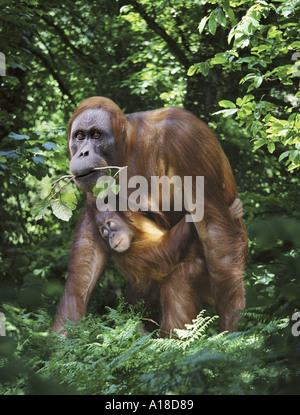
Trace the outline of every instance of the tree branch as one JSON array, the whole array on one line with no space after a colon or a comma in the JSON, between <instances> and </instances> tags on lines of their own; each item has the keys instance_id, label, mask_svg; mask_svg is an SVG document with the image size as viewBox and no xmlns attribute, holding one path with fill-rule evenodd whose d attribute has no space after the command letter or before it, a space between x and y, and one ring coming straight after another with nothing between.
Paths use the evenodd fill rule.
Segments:
<instances>
[{"instance_id":1,"label":"tree branch","mask_svg":"<svg viewBox=\"0 0 300 415\"><path fill-rule=\"evenodd\" d=\"M76 105L74 98L62 80L59 74L52 66L52 65L44 55L44 54L34 48L30 48L30 51L41 60L44 65L45 66L56 81L63 95L67 95L74 106ZM49 50L47 48L48 52L49 54Z\"/></svg>"},{"instance_id":2,"label":"tree branch","mask_svg":"<svg viewBox=\"0 0 300 415\"><path fill-rule=\"evenodd\" d=\"M147 13L143 5L141 5L138 1L134 0L122 0L121 3L123 5L129 4L133 7L135 11L139 13L141 17L145 20L149 27L165 41L170 51L187 70L191 65L191 64L188 58L178 43L166 32L164 28L159 25L155 20L155 19L148 14Z\"/></svg>"},{"instance_id":3,"label":"tree branch","mask_svg":"<svg viewBox=\"0 0 300 415\"><path fill-rule=\"evenodd\" d=\"M54 32L56 32L65 44L68 48L69 47L74 54L76 56L80 59L87 60L87 55L83 52L72 43L69 38L65 33L63 29L54 23L47 15L43 15L41 20L44 20L47 25L54 29ZM97 63L97 60L92 57L94 56L89 56L88 59L91 62L95 64Z\"/></svg>"}]
</instances>

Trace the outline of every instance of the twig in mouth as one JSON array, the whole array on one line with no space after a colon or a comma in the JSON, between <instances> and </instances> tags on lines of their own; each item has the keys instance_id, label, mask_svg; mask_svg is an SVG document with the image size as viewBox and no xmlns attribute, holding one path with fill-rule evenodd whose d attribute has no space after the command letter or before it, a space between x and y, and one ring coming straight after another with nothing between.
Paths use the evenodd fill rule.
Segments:
<instances>
[{"instance_id":1,"label":"twig in mouth","mask_svg":"<svg viewBox=\"0 0 300 415\"><path fill-rule=\"evenodd\" d=\"M64 175L55 181L52 185L49 193L46 199L50 197L49 201L54 198L57 194L61 192L62 189L68 185L71 181L77 177L82 177L78 175ZM121 170L127 167L127 166L120 167L118 166L106 166L104 167L96 167L92 169L91 169L89 173L93 171L111 169L116 169L118 170L113 176L114 179ZM63 186L59 187L59 188L51 197L51 194L53 190L57 185L60 186L58 182L65 179L70 179Z\"/></svg>"},{"instance_id":2,"label":"twig in mouth","mask_svg":"<svg viewBox=\"0 0 300 415\"><path fill-rule=\"evenodd\" d=\"M122 169L129 167L127 166L120 167L118 166L107 166L103 167L97 167L92 169L91 171L99 170L112 169L116 169L118 170L114 175L113 177L115 178L117 174L119 174L121 170L124 170Z\"/></svg>"}]
</instances>

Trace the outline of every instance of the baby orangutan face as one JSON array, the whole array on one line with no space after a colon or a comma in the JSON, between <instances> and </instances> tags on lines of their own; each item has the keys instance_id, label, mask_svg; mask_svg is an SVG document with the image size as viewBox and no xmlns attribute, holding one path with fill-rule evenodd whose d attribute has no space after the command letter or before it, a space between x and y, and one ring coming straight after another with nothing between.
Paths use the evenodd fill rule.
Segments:
<instances>
[{"instance_id":1,"label":"baby orangutan face","mask_svg":"<svg viewBox=\"0 0 300 415\"><path fill-rule=\"evenodd\" d=\"M97 215L96 221L99 228L100 233L103 239L109 243L110 248L119 253L125 252L129 248L134 234L127 224L123 221L113 212L102 212Z\"/></svg>"}]
</instances>

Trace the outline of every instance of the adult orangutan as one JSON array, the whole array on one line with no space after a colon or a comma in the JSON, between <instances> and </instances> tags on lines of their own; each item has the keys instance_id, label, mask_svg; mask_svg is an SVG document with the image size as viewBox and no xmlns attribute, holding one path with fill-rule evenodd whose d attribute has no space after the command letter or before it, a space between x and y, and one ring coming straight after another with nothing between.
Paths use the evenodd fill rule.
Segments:
<instances>
[{"instance_id":1,"label":"adult orangutan","mask_svg":"<svg viewBox=\"0 0 300 415\"><path fill-rule=\"evenodd\" d=\"M70 170L76 177L75 181L79 188L86 192L87 202L75 232L70 257L65 291L53 327L53 331L60 331L66 318L76 322L83 318L92 291L100 276L104 272L109 255L98 230L95 219L98 212L92 190L103 171L93 169L110 165L127 166L128 179L138 175L143 176L149 183L152 176L178 176L182 179L186 176L205 176L204 219L193 223L197 232L195 237L200 239L208 272L211 289L220 319L220 330L235 330L245 303L244 296L243 275L247 254L247 235L241 218L236 219L231 216L230 207L237 197L237 189L229 163L217 140L207 125L186 110L174 107L168 107L158 110L132 114L125 116L117 105L109 99L101 97L92 97L81 103L75 111L70 121L68 132L68 139L71 158ZM186 214L186 210L177 211L174 207L174 193L170 192L171 207L169 212L164 212L171 226L175 226ZM167 297L176 308L176 290L172 287ZM190 307L189 299L180 296L180 307ZM166 309L162 295L162 308Z\"/></svg>"}]
</instances>

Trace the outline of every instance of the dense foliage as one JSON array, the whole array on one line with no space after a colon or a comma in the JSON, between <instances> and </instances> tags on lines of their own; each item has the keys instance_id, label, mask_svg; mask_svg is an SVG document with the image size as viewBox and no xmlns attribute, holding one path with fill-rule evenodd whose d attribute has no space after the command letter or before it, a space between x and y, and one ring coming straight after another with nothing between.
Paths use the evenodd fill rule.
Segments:
<instances>
[{"instance_id":1,"label":"dense foliage","mask_svg":"<svg viewBox=\"0 0 300 415\"><path fill-rule=\"evenodd\" d=\"M1 193L0 313L4 313L6 336L0 336L0 394L59 393L94 394L271 394L300 393L300 330L295 313L300 311L300 271L299 176L300 154L299 127L299 72L300 44L298 37L300 1L192 0L96 0L60 1L43 2L39 0L0 1L0 60L1 81L0 110L0 175ZM157 108L166 105L183 106L208 122L220 141L230 161L244 205L244 216L249 236L249 258L245 278L247 307L238 333L218 335L218 321L213 308L201 313L193 326L180 333L180 340L157 338L156 334L143 335L140 321L145 315L142 303L136 310L125 310L122 298L126 284L121 274L110 264L93 295L86 318L76 327L70 327L70 337L63 341L48 333L64 288L69 243L85 197L71 184L64 192L63 201L76 208L68 221L58 219L49 209L41 220L36 221L33 206L47 196L53 182L69 172L66 142L66 127L73 110L80 101L92 95L110 96L126 113ZM0 315L0 329L3 334L3 315Z\"/></svg>"}]
</instances>

